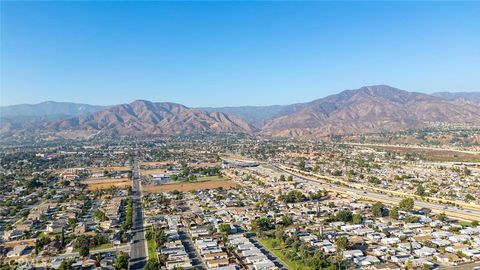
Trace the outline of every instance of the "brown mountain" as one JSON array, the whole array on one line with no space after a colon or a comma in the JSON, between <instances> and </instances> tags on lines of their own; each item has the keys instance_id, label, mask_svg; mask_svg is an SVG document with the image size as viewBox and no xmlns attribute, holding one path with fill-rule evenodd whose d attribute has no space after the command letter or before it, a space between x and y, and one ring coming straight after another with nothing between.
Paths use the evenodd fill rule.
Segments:
<instances>
[{"instance_id":1,"label":"brown mountain","mask_svg":"<svg viewBox=\"0 0 480 270\"><path fill-rule=\"evenodd\" d=\"M273 119L262 127L261 134L270 137L294 137L306 139L314 139L333 134L352 134L402 130L412 128L417 128L439 124L472 125L480 126L480 107L472 103L460 103L443 98L425 94L405 91L382 85L365 87L355 90L349 90L307 103L304 108L296 112Z\"/></svg>"},{"instance_id":2,"label":"brown mountain","mask_svg":"<svg viewBox=\"0 0 480 270\"><path fill-rule=\"evenodd\" d=\"M155 103L141 100L137 100L129 104L116 105L105 110L64 120L50 122L41 127L46 131L66 136L76 135L78 136L99 134L110 135L134 135L139 136L184 134L218 132L228 132L251 133L255 131L253 127L239 118L218 112L214 112L208 113L198 109L192 109L179 104L171 103Z\"/></svg>"}]
</instances>

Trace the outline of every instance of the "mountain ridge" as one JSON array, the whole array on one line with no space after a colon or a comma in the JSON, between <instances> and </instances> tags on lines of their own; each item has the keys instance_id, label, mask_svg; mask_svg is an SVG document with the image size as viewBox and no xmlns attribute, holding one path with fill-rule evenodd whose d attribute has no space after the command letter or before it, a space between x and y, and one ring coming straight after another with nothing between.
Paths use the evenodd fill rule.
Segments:
<instances>
[{"instance_id":1,"label":"mountain ridge","mask_svg":"<svg viewBox=\"0 0 480 270\"><path fill-rule=\"evenodd\" d=\"M373 85L345 91L308 102L288 105L226 107L216 108L190 108L181 104L168 102L153 102L145 100L137 100L130 103L111 106L92 112L82 114L75 110L79 115L49 119L47 115L40 121L23 124L2 120L0 126L3 137L20 132L36 134L48 133L63 136L90 136L96 134L116 136L157 136L202 133L212 133L223 132L246 133L270 138L291 137L302 139L315 139L334 134L353 134L395 131L413 128L419 128L439 124L480 126L480 103L475 102L476 93L456 95L437 94L437 95L405 91L385 85ZM95 110L100 108L90 108Z\"/></svg>"}]
</instances>

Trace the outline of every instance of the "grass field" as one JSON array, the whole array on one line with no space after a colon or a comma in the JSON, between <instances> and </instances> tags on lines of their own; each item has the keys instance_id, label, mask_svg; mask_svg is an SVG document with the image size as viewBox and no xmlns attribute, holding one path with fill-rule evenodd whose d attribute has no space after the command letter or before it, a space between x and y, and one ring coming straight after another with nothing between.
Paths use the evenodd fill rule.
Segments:
<instances>
[{"instance_id":1,"label":"grass field","mask_svg":"<svg viewBox=\"0 0 480 270\"><path fill-rule=\"evenodd\" d=\"M157 185L151 185L143 186L144 192L156 193L165 192L171 192L176 190L186 192L193 190L199 190L220 188L221 187L225 189L229 189L238 187L238 184L225 177L212 176L210 177L204 177L200 178L196 181L192 182L181 182L169 184Z\"/></svg>"},{"instance_id":2,"label":"grass field","mask_svg":"<svg viewBox=\"0 0 480 270\"><path fill-rule=\"evenodd\" d=\"M156 251L156 245L154 237L153 237L149 240L147 240L148 255L148 259L149 259L153 258L158 261L158 255ZM151 226L150 226L146 228L146 233L147 233L151 232L153 235L153 231Z\"/></svg>"},{"instance_id":3,"label":"grass field","mask_svg":"<svg viewBox=\"0 0 480 270\"><path fill-rule=\"evenodd\" d=\"M93 247L92 250L98 250L109 249L113 247L113 244L111 243L105 243L107 244L103 244L98 246Z\"/></svg>"},{"instance_id":4,"label":"grass field","mask_svg":"<svg viewBox=\"0 0 480 270\"><path fill-rule=\"evenodd\" d=\"M107 189L114 187L123 188L131 187L131 179L127 178L107 178L105 179L89 179L81 181L82 184L86 184L88 190L92 190Z\"/></svg>"},{"instance_id":5,"label":"grass field","mask_svg":"<svg viewBox=\"0 0 480 270\"><path fill-rule=\"evenodd\" d=\"M195 182L214 181L219 181L228 180L228 178L224 176L204 176L206 177L201 177L196 180Z\"/></svg>"},{"instance_id":6,"label":"grass field","mask_svg":"<svg viewBox=\"0 0 480 270\"><path fill-rule=\"evenodd\" d=\"M279 246L274 248L274 244L273 243L277 240L270 238L258 238L257 240L266 248L271 251L274 255L278 257L283 263L287 265L289 269L307 270L311 269L308 266L302 263L295 261L289 259L285 256L283 251L288 250L288 248L283 248L285 247Z\"/></svg>"}]
</instances>

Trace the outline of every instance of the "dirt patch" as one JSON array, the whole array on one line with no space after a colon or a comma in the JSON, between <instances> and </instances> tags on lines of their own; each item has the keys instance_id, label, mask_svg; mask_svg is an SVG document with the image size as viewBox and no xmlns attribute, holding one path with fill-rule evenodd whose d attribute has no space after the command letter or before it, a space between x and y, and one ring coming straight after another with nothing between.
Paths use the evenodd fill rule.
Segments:
<instances>
[{"instance_id":1,"label":"dirt patch","mask_svg":"<svg viewBox=\"0 0 480 270\"><path fill-rule=\"evenodd\" d=\"M94 167L88 168L88 171L92 173L100 173L106 171L110 172L115 171L131 171L133 167L129 166L110 166L108 167Z\"/></svg>"},{"instance_id":2,"label":"dirt patch","mask_svg":"<svg viewBox=\"0 0 480 270\"><path fill-rule=\"evenodd\" d=\"M418 148L408 147L386 146L374 146L374 148L378 148L403 154L410 153L414 153L427 160L435 161L454 162L480 162L480 154L459 151L444 149L436 149Z\"/></svg>"},{"instance_id":3,"label":"dirt patch","mask_svg":"<svg viewBox=\"0 0 480 270\"><path fill-rule=\"evenodd\" d=\"M167 173L167 170L163 169L150 169L148 170L140 170L140 175L145 176L154 175L163 174Z\"/></svg>"},{"instance_id":4,"label":"dirt patch","mask_svg":"<svg viewBox=\"0 0 480 270\"><path fill-rule=\"evenodd\" d=\"M225 189L230 189L240 187L237 183L230 180L217 180L213 181L191 182L184 182L171 184L155 185L151 185L143 186L143 191L146 192L152 193L171 192L176 190L184 192L195 190L200 190L220 188L221 187Z\"/></svg>"},{"instance_id":5,"label":"dirt patch","mask_svg":"<svg viewBox=\"0 0 480 270\"><path fill-rule=\"evenodd\" d=\"M124 188L131 187L132 183L131 184L131 179L127 178L107 178L105 179L90 179L84 180L80 183L85 184L86 184L88 190L109 189L113 187Z\"/></svg>"}]
</instances>

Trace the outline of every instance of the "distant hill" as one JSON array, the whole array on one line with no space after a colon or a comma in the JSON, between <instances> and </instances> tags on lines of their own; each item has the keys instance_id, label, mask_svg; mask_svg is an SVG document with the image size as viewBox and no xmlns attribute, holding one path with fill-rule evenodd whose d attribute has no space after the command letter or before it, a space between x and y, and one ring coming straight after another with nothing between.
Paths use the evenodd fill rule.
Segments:
<instances>
[{"instance_id":1,"label":"distant hill","mask_svg":"<svg viewBox=\"0 0 480 270\"><path fill-rule=\"evenodd\" d=\"M435 96L451 100L456 99L462 99L479 101L480 99L480 92L437 92L432 94L434 96Z\"/></svg>"},{"instance_id":2,"label":"distant hill","mask_svg":"<svg viewBox=\"0 0 480 270\"><path fill-rule=\"evenodd\" d=\"M138 100L128 104L124 104L113 106L107 109L90 114L78 116L73 118L49 122L39 127L33 129L37 132L48 132L68 136L113 135L128 136L171 135L216 132L229 132L252 133L256 130L253 127L244 121L234 116L230 116L223 113L215 112L210 113L197 109L192 109L179 104L165 102L161 103L156 103L142 100Z\"/></svg>"},{"instance_id":3,"label":"distant hill","mask_svg":"<svg viewBox=\"0 0 480 270\"><path fill-rule=\"evenodd\" d=\"M46 101L38 104L23 104L0 107L0 119L11 123L20 124L38 122L42 121L72 117L96 112L109 107L107 106L101 106L63 102Z\"/></svg>"},{"instance_id":4,"label":"distant hill","mask_svg":"<svg viewBox=\"0 0 480 270\"><path fill-rule=\"evenodd\" d=\"M480 92L436 92L438 93L434 93L431 95L435 96L450 100L454 100L461 103L464 102L468 102L473 103L480 106Z\"/></svg>"},{"instance_id":5,"label":"distant hill","mask_svg":"<svg viewBox=\"0 0 480 270\"><path fill-rule=\"evenodd\" d=\"M313 101L307 104L300 111L275 118L262 127L260 135L272 137L293 137L305 139L313 139L333 134L348 134L373 133L387 131L394 131L429 126L433 124L480 125L480 107L473 104L462 104L443 98L421 93L409 92L384 85L363 87L356 90L347 90L337 94Z\"/></svg>"},{"instance_id":6,"label":"distant hill","mask_svg":"<svg viewBox=\"0 0 480 270\"><path fill-rule=\"evenodd\" d=\"M260 128L270 120L274 118L293 113L303 108L304 104L299 102L298 104L284 105L258 106L249 106L227 107L221 107L215 108L211 107L201 108L200 109L210 112L221 112L236 116L244 120L258 128Z\"/></svg>"}]
</instances>

